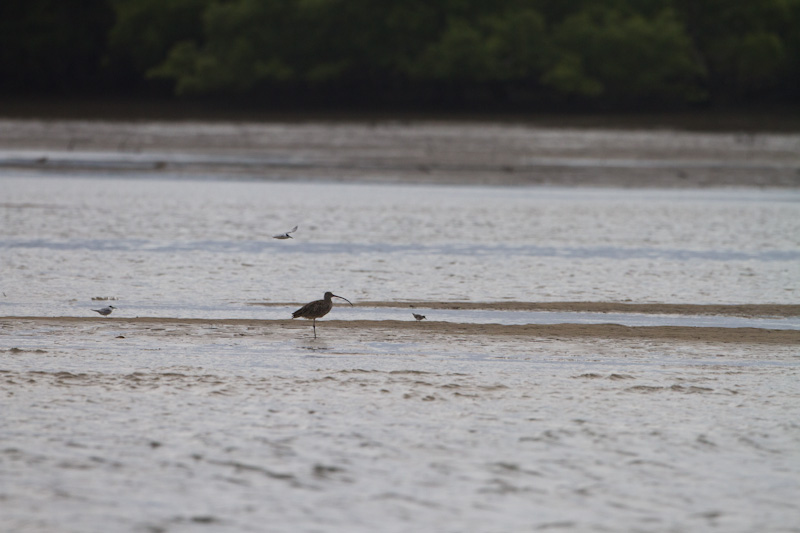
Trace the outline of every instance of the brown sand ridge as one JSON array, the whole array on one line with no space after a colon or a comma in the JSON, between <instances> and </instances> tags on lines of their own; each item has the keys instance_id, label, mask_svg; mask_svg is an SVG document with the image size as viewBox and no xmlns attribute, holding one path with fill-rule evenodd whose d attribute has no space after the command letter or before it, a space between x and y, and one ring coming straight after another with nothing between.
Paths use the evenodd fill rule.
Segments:
<instances>
[{"instance_id":1,"label":"brown sand ridge","mask_svg":"<svg viewBox=\"0 0 800 533\"><path fill-rule=\"evenodd\" d=\"M454 335L474 335L504 337L554 338L562 339L581 338L593 338L609 340L668 340L686 342L776 344L800 345L800 330L775 330L752 328L736 328L661 326L631 327L614 324L558 324L536 325L467 324L442 322L371 321L326 321L324 326L348 329L368 328L406 330Z\"/></svg>"},{"instance_id":2,"label":"brown sand ridge","mask_svg":"<svg viewBox=\"0 0 800 533\"><path fill-rule=\"evenodd\" d=\"M355 320L351 321L333 320L323 320L319 322L325 329L359 332L363 335L371 334L377 338L393 333L412 333L418 336L438 335L455 336L481 336L489 338L522 338L534 340L538 338L575 339L591 338L609 340L659 340L685 342L791 345L800 346L800 331L751 328L660 326L631 327L614 324L572 324L522 325L474 324L428 321L423 322L388 320ZM95 317L0 317L0 323L10 326L33 323L44 326L66 328L72 325L110 322L135 328L146 334L151 327L184 325L189 326L226 326L230 328L256 328L265 333L275 333L285 330L308 330L310 325L307 321L293 320L217 319L153 318L144 317L132 318L119 317L106 319Z\"/></svg>"}]
</instances>

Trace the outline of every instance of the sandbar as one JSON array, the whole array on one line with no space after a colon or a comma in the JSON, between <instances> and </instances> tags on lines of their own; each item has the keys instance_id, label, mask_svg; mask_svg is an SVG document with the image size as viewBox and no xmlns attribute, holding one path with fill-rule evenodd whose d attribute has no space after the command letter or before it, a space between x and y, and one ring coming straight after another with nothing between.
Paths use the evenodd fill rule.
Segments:
<instances>
[{"instance_id":1,"label":"sandbar","mask_svg":"<svg viewBox=\"0 0 800 533\"><path fill-rule=\"evenodd\" d=\"M347 333L357 333L364 337L379 340L395 333L422 338L429 336L468 337L482 336L488 339L533 340L541 338L562 339L642 340L736 344L800 345L800 331L752 328L698 327L676 326L643 326L633 327L614 324L528 324L524 325L474 324L432 321L421 322L392 320L331 320L319 320L317 327ZM270 335L291 330L310 330L310 323L301 320L215 319L166 318L148 317L127 318L71 317L0 317L0 324L8 331L12 331L17 327L27 328L36 327L66 328L94 323L113 324L136 330L141 334L147 334L149 329L169 326L222 327L217 336L234 335L241 330L247 330L252 335L261 333Z\"/></svg>"}]
</instances>

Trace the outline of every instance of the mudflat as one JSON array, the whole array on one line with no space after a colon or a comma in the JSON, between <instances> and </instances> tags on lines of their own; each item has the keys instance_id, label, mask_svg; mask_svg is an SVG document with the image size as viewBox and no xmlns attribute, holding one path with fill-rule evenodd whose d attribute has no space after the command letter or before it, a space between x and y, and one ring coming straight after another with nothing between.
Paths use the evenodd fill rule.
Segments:
<instances>
[{"instance_id":1,"label":"mudflat","mask_svg":"<svg viewBox=\"0 0 800 533\"><path fill-rule=\"evenodd\" d=\"M800 187L800 133L704 132L652 128L626 129L605 128L602 123L584 129L516 123L420 121L260 122L192 122L0 119L0 149L7 152L0 160L0 167L64 170L173 173L185 175L242 176L261 179L315 179L402 183L649 187L710 187L729 186Z\"/></svg>"},{"instance_id":2,"label":"mudflat","mask_svg":"<svg viewBox=\"0 0 800 533\"><path fill-rule=\"evenodd\" d=\"M335 330L338 335L356 335L364 341L379 341L399 335L418 339L448 336L474 339L481 336L490 339L535 340L539 338L559 339L646 340L734 344L800 345L800 331L778 329L670 326L643 326L633 327L614 324L577 324L573 323L509 325L499 324L473 324L431 321L417 322L393 320L331 320L319 321L318 330ZM9 332L19 328L45 327L66 331L73 326L88 327L99 322L106 327L114 326L131 330L137 335L151 336L154 331L162 332L164 327L176 328L175 335L190 335L180 332L188 329L217 327L214 337L266 335L273 339L282 335L286 339L296 334L295 330L308 330L310 325L304 321L280 320L157 318L148 317L103 319L92 317L0 317L0 322Z\"/></svg>"}]
</instances>

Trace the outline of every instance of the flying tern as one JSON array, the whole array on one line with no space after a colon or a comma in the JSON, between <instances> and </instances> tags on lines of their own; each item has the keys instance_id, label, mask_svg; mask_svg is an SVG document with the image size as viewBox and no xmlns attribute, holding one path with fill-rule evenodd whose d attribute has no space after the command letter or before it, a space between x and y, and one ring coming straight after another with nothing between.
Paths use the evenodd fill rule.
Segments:
<instances>
[{"instance_id":1,"label":"flying tern","mask_svg":"<svg viewBox=\"0 0 800 533\"><path fill-rule=\"evenodd\" d=\"M293 238L290 234L296 231L297 231L298 227L296 224L291 230L284 233L278 234L273 235L273 238L282 240L287 239Z\"/></svg>"}]
</instances>

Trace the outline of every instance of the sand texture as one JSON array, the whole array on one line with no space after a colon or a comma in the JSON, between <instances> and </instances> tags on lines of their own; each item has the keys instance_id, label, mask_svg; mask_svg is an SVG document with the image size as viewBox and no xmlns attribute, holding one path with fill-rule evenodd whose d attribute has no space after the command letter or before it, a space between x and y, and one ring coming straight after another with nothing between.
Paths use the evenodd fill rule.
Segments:
<instances>
[{"instance_id":1,"label":"sand texture","mask_svg":"<svg viewBox=\"0 0 800 533\"><path fill-rule=\"evenodd\" d=\"M714 531L736 533L800 531L800 306L798 302L800 134L623 130L445 122L151 122L0 120L0 531L27 533L185 532L260 533ZM328 290L350 299L316 322L290 319L291 311ZM295 240L271 238L299 223ZM91 311L110 304L119 308L108 318ZM429 318L416 323L412 310Z\"/></svg>"},{"instance_id":2,"label":"sand texture","mask_svg":"<svg viewBox=\"0 0 800 533\"><path fill-rule=\"evenodd\" d=\"M334 329L370 341L381 341L400 335L412 338L458 336L466 338L485 337L488 342L492 339L513 338L535 340L539 338L567 339L576 338L590 338L607 340L654 339L687 342L800 345L800 331L753 328L659 326L632 327L615 324L538 324L516 325L492 324L471 324L430 321L421 322L390 320L361 320L345 321L333 319L324 319L317 322L317 330ZM202 319L164 318L117 318L110 319L116 326L134 328L140 335L148 335L151 328L176 327L200 327L223 326L234 329L229 335L236 336L240 329L257 330L268 336L282 335L289 336L297 334L296 330L310 330L311 323L301 320ZM97 324L98 317L0 317L0 322L12 328L17 323L37 324L42 327L69 328L71 324L84 325Z\"/></svg>"},{"instance_id":3,"label":"sand texture","mask_svg":"<svg viewBox=\"0 0 800 533\"><path fill-rule=\"evenodd\" d=\"M313 179L452 184L669 187L743 186L800 187L800 135L791 133L690 132L671 130L637 130L546 128L517 124L454 122L351 122L249 123L54 121L0 119L0 136L6 155L0 159L2 167L59 170L174 173L182 174L248 176L263 179Z\"/></svg>"}]
</instances>

